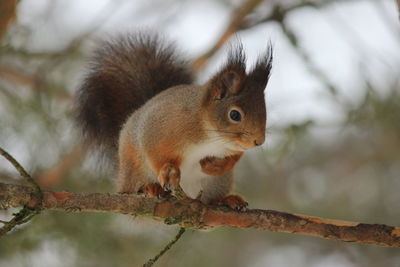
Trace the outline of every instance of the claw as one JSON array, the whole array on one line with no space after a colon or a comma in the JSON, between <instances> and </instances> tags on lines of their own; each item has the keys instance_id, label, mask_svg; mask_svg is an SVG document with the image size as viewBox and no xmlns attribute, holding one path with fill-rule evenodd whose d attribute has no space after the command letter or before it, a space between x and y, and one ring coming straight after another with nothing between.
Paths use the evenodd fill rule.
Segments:
<instances>
[{"instance_id":1,"label":"claw","mask_svg":"<svg viewBox=\"0 0 400 267\"><path fill-rule=\"evenodd\" d=\"M171 191L165 190L163 189L159 183L147 183L149 184L142 185L137 192L139 194L143 194L148 197L167 198L171 197Z\"/></svg>"},{"instance_id":2,"label":"claw","mask_svg":"<svg viewBox=\"0 0 400 267\"><path fill-rule=\"evenodd\" d=\"M179 186L180 178L180 169L170 163L165 163L159 172L158 179L159 180L161 185L164 189L165 190L173 190Z\"/></svg>"},{"instance_id":3,"label":"claw","mask_svg":"<svg viewBox=\"0 0 400 267\"><path fill-rule=\"evenodd\" d=\"M225 197L220 199L217 199L211 202L211 204L214 204L222 206L226 206L235 210L239 211L243 211L247 210L248 204L243 198L238 195L229 195Z\"/></svg>"}]
</instances>

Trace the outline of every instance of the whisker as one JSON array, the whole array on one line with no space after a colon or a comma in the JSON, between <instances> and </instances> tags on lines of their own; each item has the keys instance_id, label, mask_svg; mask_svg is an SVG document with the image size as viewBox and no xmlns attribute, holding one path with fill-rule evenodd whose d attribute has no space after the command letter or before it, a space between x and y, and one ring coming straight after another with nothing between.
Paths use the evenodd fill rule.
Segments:
<instances>
[{"instance_id":1,"label":"whisker","mask_svg":"<svg viewBox=\"0 0 400 267\"><path fill-rule=\"evenodd\" d=\"M250 132L244 132L241 134L247 137L252 135L252 133Z\"/></svg>"},{"instance_id":2,"label":"whisker","mask_svg":"<svg viewBox=\"0 0 400 267\"><path fill-rule=\"evenodd\" d=\"M236 132L221 130L216 129L218 130L206 129L204 130L209 131L211 131L225 133L239 135L244 134L240 132Z\"/></svg>"}]
</instances>

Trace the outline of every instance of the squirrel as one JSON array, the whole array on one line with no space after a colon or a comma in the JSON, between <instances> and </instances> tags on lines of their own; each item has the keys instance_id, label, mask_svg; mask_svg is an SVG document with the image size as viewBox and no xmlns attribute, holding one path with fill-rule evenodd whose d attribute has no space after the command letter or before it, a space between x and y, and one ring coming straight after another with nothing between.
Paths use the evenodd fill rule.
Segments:
<instances>
[{"instance_id":1,"label":"squirrel","mask_svg":"<svg viewBox=\"0 0 400 267\"><path fill-rule=\"evenodd\" d=\"M266 52L260 56L250 71L246 73L246 57L241 43L231 46L226 63L208 81L200 85L193 84L194 75L191 71L189 61L182 58L177 52L174 44L155 34L136 32L106 41L95 51L90 63L88 71L78 91L77 98L77 120L89 145L104 147L118 154L118 175L117 190L121 193L141 193L153 197L167 197L180 186L188 197L200 199L203 203L222 204L240 210L246 208L247 203L241 196L231 194L233 183L233 168L246 150L259 146L265 142L266 110L264 91L270 76L272 64L272 45L268 44Z\"/></svg>"}]
</instances>

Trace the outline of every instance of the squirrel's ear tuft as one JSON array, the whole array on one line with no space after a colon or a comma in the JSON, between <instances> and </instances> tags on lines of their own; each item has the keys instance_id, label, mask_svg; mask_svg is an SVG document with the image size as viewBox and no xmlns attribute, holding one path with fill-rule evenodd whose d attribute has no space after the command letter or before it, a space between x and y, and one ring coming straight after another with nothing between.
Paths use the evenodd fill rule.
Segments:
<instances>
[{"instance_id":1,"label":"squirrel's ear tuft","mask_svg":"<svg viewBox=\"0 0 400 267\"><path fill-rule=\"evenodd\" d=\"M227 94L232 94L234 95L239 93L243 87L245 82L246 76L246 65L245 63L246 59L241 42L238 41L237 45L232 45L229 52L228 56L228 60L218 73L210 80L211 89L215 99L221 99Z\"/></svg>"},{"instance_id":2,"label":"squirrel's ear tuft","mask_svg":"<svg viewBox=\"0 0 400 267\"><path fill-rule=\"evenodd\" d=\"M255 65L248 75L249 82L250 82L255 85L258 89L264 90L268 82L270 75L272 67L273 53L273 51L271 43L269 43L267 49L267 51L259 57Z\"/></svg>"}]
</instances>

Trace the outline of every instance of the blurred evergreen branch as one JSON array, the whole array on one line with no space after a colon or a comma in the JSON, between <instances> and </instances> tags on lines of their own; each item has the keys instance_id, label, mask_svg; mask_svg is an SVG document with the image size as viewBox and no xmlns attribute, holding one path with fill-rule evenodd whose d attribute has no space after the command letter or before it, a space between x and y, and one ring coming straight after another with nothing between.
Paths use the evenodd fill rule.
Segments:
<instances>
[{"instance_id":1,"label":"blurred evergreen branch","mask_svg":"<svg viewBox=\"0 0 400 267\"><path fill-rule=\"evenodd\" d=\"M257 6L263 2L262 0L247 0L232 13L231 19L227 26L214 45L206 52L193 61L192 65L195 72L199 71L204 67L207 62L227 41L231 36L241 28L241 25L246 16L250 14L253 10L257 8Z\"/></svg>"},{"instance_id":2,"label":"blurred evergreen branch","mask_svg":"<svg viewBox=\"0 0 400 267\"><path fill-rule=\"evenodd\" d=\"M16 14L16 9L18 1L19 0L4 0L0 2L0 41L2 40L3 36L6 31L9 24L14 20L15 20Z\"/></svg>"},{"instance_id":3,"label":"blurred evergreen branch","mask_svg":"<svg viewBox=\"0 0 400 267\"><path fill-rule=\"evenodd\" d=\"M325 73L324 73L315 66L307 54L299 45L299 41L294 31L293 31L285 24L283 20L280 21L280 25L283 32L286 36L293 47L298 53L301 57L302 58L305 65L309 70L312 73L318 78L329 91L336 100L337 100L338 94L338 90L329 80L329 79Z\"/></svg>"},{"instance_id":4,"label":"blurred evergreen branch","mask_svg":"<svg viewBox=\"0 0 400 267\"><path fill-rule=\"evenodd\" d=\"M14 216L9 222L3 221L0 222L4 224L0 231L0 235L3 235L10 231L17 226L25 223L32 219L35 215L39 214L41 210L41 203L43 198L43 194L39 186L34 180L25 170L18 162L15 158L10 155L10 154L0 147L0 154L10 162L15 168L19 173L21 177L27 180L30 185L34 188L33 195L38 200L36 205L29 207L26 204L18 213L14 214Z\"/></svg>"}]
</instances>

